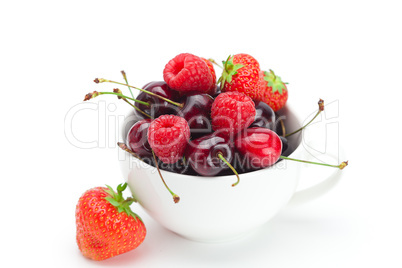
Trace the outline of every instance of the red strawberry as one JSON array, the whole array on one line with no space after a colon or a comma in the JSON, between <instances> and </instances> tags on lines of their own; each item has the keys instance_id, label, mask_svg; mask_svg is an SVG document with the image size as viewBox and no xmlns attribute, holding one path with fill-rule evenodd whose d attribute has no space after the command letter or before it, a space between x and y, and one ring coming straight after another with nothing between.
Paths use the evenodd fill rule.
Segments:
<instances>
[{"instance_id":1,"label":"red strawberry","mask_svg":"<svg viewBox=\"0 0 402 268\"><path fill-rule=\"evenodd\" d=\"M245 128L249 127L255 118L256 112L255 105L252 99L244 94L235 91L233 92L227 92L219 94L215 99L212 105L211 111L212 125L213 130L221 132L227 135L233 135Z\"/></svg>"},{"instance_id":2,"label":"red strawberry","mask_svg":"<svg viewBox=\"0 0 402 268\"><path fill-rule=\"evenodd\" d=\"M288 98L288 91L286 86L284 82L282 82L281 78L275 74L271 69L270 72L262 71L260 73L260 79L262 96L261 100L269 105L274 111L278 111L280 109L285 105Z\"/></svg>"},{"instance_id":3,"label":"red strawberry","mask_svg":"<svg viewBox=\"0 0 402 268\"><path fill-rule=\"evenodd\" d=\"M76 238L78 246L83 255L94 260L103 260L132 250L139 246L145 238L146 234L146 229L143 222L136 214L132 212L129 206L136 200L132 198L123 199L122 193L126 188L128 184L120 185L117 188L117 193L110 187L99 187L93 188L85 192L80 198L76 207L76 225L77 229Z\"/></svg>"},{"instance_id":4,"label":"red strawberry","mask_svg":"<svg viewBox=\"0 0 402 268\"><path fill-rule=\"evenodd\" d=\"M212 84L210 88L206 93L207 93L212 96L213 95L215 94L217 86L216 83L216 75L212 62L204 58L201 58L207 65L210 71L211 76L212 74L213 81L212 79Z\"/></svg>"},{"instance_id":5,"label":"red strawberry","mask_svg":"<svg viewBox=\"0 0 402 268\"><path fill-rule=\"evenodd\" d=\"M224 68L220 80L221 84L221 88L223 92L228 91L237 91L245 94L250 97L254 100L257 100L261 98L259 73L260 69L258 61L251 56L247 54L237 54L232 57L229 57L227 61L224 64Z\"/></svg>"},{"instance_id":6,"label":"red strawberry","mask_svg":"<svg viewBox=\"0 0 402 268\"><path fill-rule=\"evenodd\" d=\"M184 150L187 144L190 137L190 130L189 126L187 122L184 118L178 116L172 115L163 115L152 121L149 127L148 132L148 141L156 156L163 162L167 164L171 164L175 163L182 158Z\"/></svg>"},{"instance_id":7,"label":"red strawberry","mask_svg":"<svg viewBox=\"0 0 402 268\"><path fill-rule=\"evenodd\" d=\"M178 55L167 63L164 69L163 74L165 82L167 83L169 87L178 91L183 92L197 91L205 93L209 91L213 84L213 77L209 68L205 61L199 57L188 53L183 53Z\"/></svg>"}]
</instances>

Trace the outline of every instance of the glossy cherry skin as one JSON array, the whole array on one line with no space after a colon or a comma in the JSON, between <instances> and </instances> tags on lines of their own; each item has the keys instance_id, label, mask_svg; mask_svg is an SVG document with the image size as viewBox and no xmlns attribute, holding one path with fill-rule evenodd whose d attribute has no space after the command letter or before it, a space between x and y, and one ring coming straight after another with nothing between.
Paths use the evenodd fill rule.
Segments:
<instances>
[{"instance_id":1,"label":"glossy cherry skin","mask_svg":"<svg viewBox=\"0 0 402 268\"><path fill-rule=\"evenodd\" d=\"M275 121L275 114L273 110L269 105L264 102L260 101L255 101L256 114L254 122L252 123L250 127L262 127L270 129L274 129Z\"/></svg>"},{"instance_id":2,"label":"glossy cherry skin","mask_svg":"<svg viewBox=\"0 0 402 268\"><path fill-rule=\"evenodd\" d=\"M183 108L179 111L177 115L181 116L186 119L189 125L192 138L196 138L212 133L211 119L210 115L211 109L212 104L214 100L210 95L206 94L195 94L184 97L182 103L184 104Z\"/></svg>"},{"instance_id":3,"label":"glossy cherry skin","mask_svg":"<svg viewBox=\"0 0 402 268\"><path fill-rule=\"evenodd\" d=\"M288 139L282 136L280 136L280 138L282 142L282 148L281 155L285 156L289 156L293 151L293 146L289 143Z\"/></svg>"},{"instance_id":4,"label":"glossy cherry skin","mask_svg":"<svg viewBox=\"0 0 402 268\"><path fill-rule=\"evenodd\" d=\"M276 163L281 155L282 149L282 143L280 137L273 131L266 128L256 127L254 128L249 128L239 133L235 139L235 145L236 149L242 156L246 158L245 161L249 167L253 170L268 167Z\"/></svg>"},{"instance_id":5,"label":"glossy cherry skin","mask_svg":"<svg viewBox=\"0 0 402 268\"><path fill-rule=\"evenodd\" d=\"M220 159L218 155L221 154L225 158L227 162L231 163L233 159L234 155L234 146L227 138L219 136L215 134L210 134L194 140L190 142L186 150L185 156L188 162L196 173L203 176L214 176L224 170L229 168L225 162Z\"/></svg>"},{"instance_id":6,"label":"glossy cherry skin","mask_svg":"<svg viewBox=\"0 0 402 268\"><path fill-rule=\"evenodd\" d=\"M135 106L147 114L156 118L163 114L175 114L178 107L175 106L154 96L148 94L144 92L140 92L136 99L150 104L152 105L148 106L135 102ZM146 90L159 95L173 101L177 101L179 98L179 93L176 91L169 88L167 84L163 81L155 81L147 84L142 88Z\"/></svg>"},{"instance_id":7,"label":"glossy cherry skin","mask_svg":"<svg viewBox=\"0 0 402 268\"><path fill-rule=\"evenodd\" d=\"M148 129L151 123L151 119L142 119L144 120L137 121L131 128L128 133L127 138L127 144L132 151L142 158L147 157L152 157L152 151L147 138Z\"/></svg>"},{"instance_id":8,"label":"glossy cherry skin","mask_svg":"<svg viewBox=\"0 0 402 268\"><path fill-rule=\"evenodd\" d=\"M217 85L214 91L210 92L210 95L214 98L216 98L221 92L220 86L218 85Z\"/></svg>"}]
</instances>

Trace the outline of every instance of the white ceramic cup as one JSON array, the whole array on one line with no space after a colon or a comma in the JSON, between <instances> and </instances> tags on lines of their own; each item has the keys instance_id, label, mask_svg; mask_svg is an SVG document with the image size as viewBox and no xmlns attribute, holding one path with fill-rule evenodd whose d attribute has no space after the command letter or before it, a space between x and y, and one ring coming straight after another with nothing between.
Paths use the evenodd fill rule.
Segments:
<instances>
[{"instance_id":1,"label":"white ceramic cup","mask_svg":"<svg viewBox=\"0 0 402 268\"><path fill-rule=\"evenodd\" d=\"M237 181L235 175L208 177L194 176L179 174L161 170L161 174L171 190L180 196L180 203L174 203L172 197L163 184L156 168L148 165L123 151L119 158L123 175L133 195L149 215L163 226L175 233L191 240L207 242L218 242L232 240L249 233L269 221L282 208L288 203L297 204L313 199L327 192L338 182L342 173L339 169L333 169L333 173L320 183L302 191L296 192L298 185L300 170L304 165L298 162L283 160L268 168L246 173L240 175L240 183L234 187L230 186ZM293 131L301 126L301 121L288 105L281 112L281 116L285 116L286 128ZM290 141L299 145L289 157L297 158L305 155L306 148L301 143L301 135L299 133L290 137ZM121 130L121 141L125 142L128 131L135 120L139 120L132 114L128 114Z\"/></svg>"}]
</instances>

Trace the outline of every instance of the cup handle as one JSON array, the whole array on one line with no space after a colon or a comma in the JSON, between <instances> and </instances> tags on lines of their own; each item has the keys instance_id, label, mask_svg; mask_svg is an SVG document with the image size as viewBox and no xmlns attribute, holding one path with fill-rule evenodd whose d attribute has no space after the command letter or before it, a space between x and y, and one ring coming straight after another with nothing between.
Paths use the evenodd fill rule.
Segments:
<instances>
[{"instance_id":1,"label":"cup handle","mask_svg":"<svg viewBox=\"0 0 402 268\"><path fill-rule=\"evenodd\" d=\"M335 169L325 180L306 189L296 191L288 203L288 206L293 206L300 205L313 200L325 194L335 187L340 180L344 170L339 169ZM332 155L328 155L336 161L340 161L337 159L339 158Z\"/></svg>"}]
</instances>

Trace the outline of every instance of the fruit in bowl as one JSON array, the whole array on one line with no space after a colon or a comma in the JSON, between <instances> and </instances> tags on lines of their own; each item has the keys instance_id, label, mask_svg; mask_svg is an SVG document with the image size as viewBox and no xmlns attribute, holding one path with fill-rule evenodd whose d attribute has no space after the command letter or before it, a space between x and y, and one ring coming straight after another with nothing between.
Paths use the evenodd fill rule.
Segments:
<instances>
[{"instance_id":1,"label":"fruit in bowl","mask_svg":"<svg viewBox=\"0 0 402 268\"><path fill-rule=\"evenodd\" d=\"M298 181L300 165L295 162L280 162L267 168L240 174L241 182L234 187L230 186L237 181L236 175L205 176L181 174L169 171L160 170L165 181L174 192L180 196L180 203L171 202L172 197L161 182L156 167L143 162L129 153L125 153L124 158L119 160L123 176L127 182L135 198L151 217L170 230L189 239L198 241L215 242L231 240L248 233L267 222L286 204L294 193ZM294 129L300 127L300 121L289 106L280 113L287 116L287 128ZM300 134L296 134L288 140L297 149L290 155L296 157L304 146L299 146L301 142ZM123 125L121 132L121 141L126 139L128 126ZM127 124L131 125L136 115L131 112L127 117ZM208 170L213 174L213 168Z\"/></svg>"},{"instance_id":2,"label":"fruit in bowl","mask_svg":"<svg viewBox=\"0 0 402 268\"><path fill-rule=\"evenodd\" d=\"M142 88L106 79L95 79L96 83L108 82L122 85L142 91L137 98L125 96L118 88L112 92L94 92L86 95L85 100L106 94L113 94L133 106L134 110L128 114L120 131L121 135L119 145L126 152L120 161L122 173L135 199L153 218L168 229L189 239L201 241L221 241L233 239L254 230L269 220L294 196L299 177L300 162L336 167L332 181L340 177L339 171L346 166L347 162L336 165L299 160L305 149L301 144L301 132L311 121L304 126L291 106L287 104L288 92L286 85L273 71L263 73L257 60L246 54L231 55L223 64L222 76L218 79L219 86L215 84L216 78L212 64L207 60L188 53L178 55L166 64L163 75L165 82L151 82ZM323 101L319 100L316 117L323 109Z\"/></svg>"}]
</instances>

